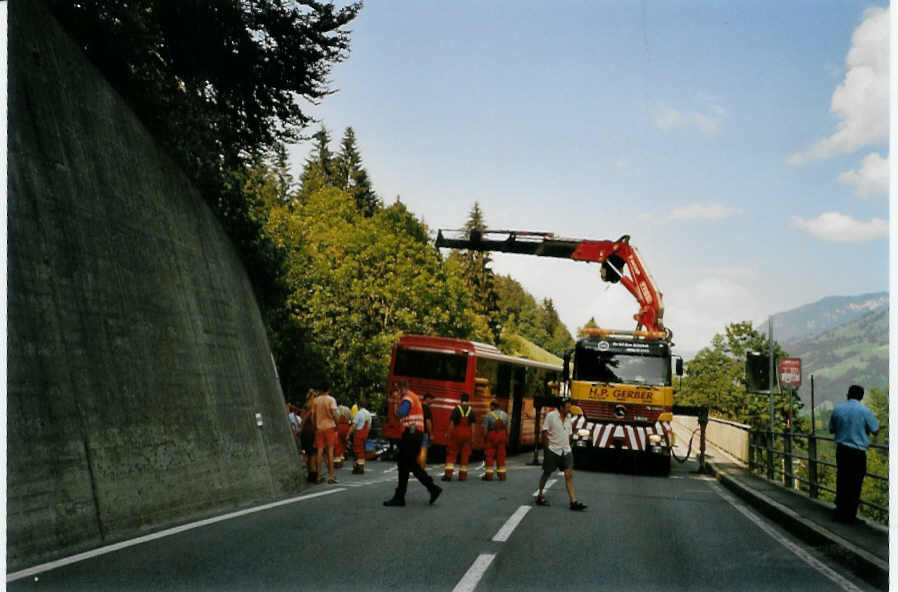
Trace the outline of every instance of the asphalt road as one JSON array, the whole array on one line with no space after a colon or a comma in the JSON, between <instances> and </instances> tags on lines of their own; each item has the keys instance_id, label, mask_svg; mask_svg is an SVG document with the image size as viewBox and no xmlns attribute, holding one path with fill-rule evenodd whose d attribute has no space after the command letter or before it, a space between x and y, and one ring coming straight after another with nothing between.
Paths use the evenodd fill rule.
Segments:
<instances>
[{"instance_id":1,"label":"asphalt road","mask_svg":"<svg viewBox=\"0 0 898 592\"><path fill-rule=\"evenodd\" d=\"M696 463L675 464L670 478L614 472L575 472L576 492L589 509L579 513L568 510L563 476L557 473L547 495L551 507L532 505L540 469L526 465L533 455L526 453L510 459L507 482L482 482L476 470L466 482L437 483L445 488L442 497L430 507L426 490L412 478L405 508L385 508L380 503L391 496L395 485L395 464L372 462L366 475L354 476L347 467L338 471L339 484L312 486L292 502L190 529L7 582L8 590L458 590L502 590L551 592L557 590L868 590L872 589L747 508L713 480L695 472ZM430 466L430 472L437 477L441 466Z\"/></svg>"}]
</instances>

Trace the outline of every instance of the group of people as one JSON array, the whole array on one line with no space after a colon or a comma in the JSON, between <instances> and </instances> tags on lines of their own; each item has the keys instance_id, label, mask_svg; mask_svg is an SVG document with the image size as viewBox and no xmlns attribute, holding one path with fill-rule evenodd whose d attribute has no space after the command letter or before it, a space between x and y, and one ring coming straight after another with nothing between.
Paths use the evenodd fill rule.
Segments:
<instances>
[{"instance_id":1,"label":"group of people","mask_svg":"<svg viewBox=\"0 0 898 592\"><path fill-rule=\"evenodd\" d=\"M322 463L326 463L329 483L337 483L335 469L342 467L351 441L354 454L353 475L365 472L365 446L372 423L372 414L360 404L350 408L338 404L326 384L320 391L310 390L302 409L287 403L288 418L298 446L306 461L308 480L314 483L323 483ZM866 451L870 443L869 435L878 433L879 426L875 416L860 403L865 390L857 384L849 388L846 402L836 406L831 417L829 428L837 443L837 492L834 517L839 522L859 523L856 516L861 486L866 470ZM430 406L434 398L428 392L421 399L410 388L405 380L395 386L394 394L400 399L396 414L403 428L397 456L398 483L392 498L384 502L384 506L404 506L409 475L413 474L429 491L432 505L443 491L426 471L427 455L433 428ZM545 448L536 505L550 505L543 493L548 478L556 469L563 472L571 510L582 511L587 507L575 496L573 477L573 460L570 440L572 431L571 399L563 398L558 407L547 414L540 435L540 444ZM459 481L466 481L475 414L466 392L451 413L446 435L447 453L442 481L451 481L457 467ZM506 426L510 425L507 414L494 399L482 419L485 435L485 473L482 478L491 482L495 478L506 481Z\"/></svg>"},{"instance_id":2,"label":"group of people","mask_svg":"<svg viewBox=\"0 0 898 592\"><path fill-rule=\"evenodd\" d=\"M399 401L396 411L402 430L397 458L398 470L398 483L392 498L383 502L383 506L404 506L409 475L413 474L430 494L430 504L434 503L442 491L426 471L427 444L432 433L432 417L429 407L432 397L428 392L421 400L409 387L407 381L400 381L393 390ZM545 506L549 505L543 493L548 478L556 469L564 473L571 510L582 511L587 507L576 498L573 481L573 458L571 446L572 424L571 399L563 399L558 407L547 414L539 440L545 448L543 467L536 503ZM475 422L475 415L467 393L460 395L460 402L451 413L446 436L447 452L443 481L451 481L458 460L458 480L462 481L467 479L467 465L471 450L471 428ZM490 402L490 411L482 419L486 435L484 480L493 481L493 462L499 480L506 480L505 456L506 428L509 424L508 414L500 409L497 400Z\"/></svg>"},{"instance_id":3,"label":"group of people","mask_svg":"<svg viewBox=\"0 0 898 592\"><path fill-rule=\"evenodd\" d=\"M330 394L330 385L325 385L319 390L310 389L306 401L301 409L291 404L287 404L288 417L298 448L305 459L307 470L307 480L313 483L323 483L322 464L326 465L328 476L328 483L337 484L335 469L343 467L351 445L354 456L353 474L364 474L366 455L365 447L372 423L372 415L362 404L356 404L351 408L341 404Z\"/></svg>"}]
</instances>

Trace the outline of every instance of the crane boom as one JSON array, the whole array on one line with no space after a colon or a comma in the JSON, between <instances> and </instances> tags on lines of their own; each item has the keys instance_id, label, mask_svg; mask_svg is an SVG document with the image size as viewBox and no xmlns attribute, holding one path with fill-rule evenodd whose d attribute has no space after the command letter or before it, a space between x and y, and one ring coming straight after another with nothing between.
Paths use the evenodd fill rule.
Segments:
<instances>
[{"instance_id":1,"label":"crane boom","mask_svg":"<svg viewBox=\"0 0 898 592\"><path fill-rule=\"evenodd\" d=\"M636 329L644 328L650 331L665 332L669 337L670 333L663 325L663 306L662 293L658 291L650 275L642 263L637 249L629 244L630 235L624 235L616 241L577 239L556 237L553 233L509 230L471 230L465 237L465 230L445 230L446 233L456 233L458 237L448 237L439 229L435 246L476 251L492 251L570 259L601 264L600 273L604 281L623 284L640 305L639 312L633 316L637 323Z\"/></svg>"}]
</instances>

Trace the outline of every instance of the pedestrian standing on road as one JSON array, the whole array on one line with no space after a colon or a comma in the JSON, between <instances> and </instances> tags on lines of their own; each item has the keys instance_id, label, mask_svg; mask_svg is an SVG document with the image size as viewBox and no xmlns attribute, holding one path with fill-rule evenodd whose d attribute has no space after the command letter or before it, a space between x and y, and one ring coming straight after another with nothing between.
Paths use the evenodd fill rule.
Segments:
<instances>
[{"instance_id":1,"label":"pedestrian standing on road","mask_svg":"<svg viewBox=\"0 0 898 592\"><path fill-rule=\"evenodd\" d=\"M432 429L432 412L430 406L434 398L429 392L424 394L422 401L422 406L424 417L425 428L420 452L418 458L418 463L421 468L426 470L428 451L430 444Z\"/></svg>"},{"instance_id":2,"label":"pedestrian standing on road","mask_svg":"<svg viewBox=\"0 0 898 592\"><path fill-rule=\"evenodd\" d=\"M342 468L348 447L348 435L350 430L351 416L351 411L349 407L343 404L339 404L337 408L337 439L335 444L334 457L334 464L335 468Z\"/></svg>"},{"instance_id":3,"label":"pedestrian standing on road","mask_svg":"<svg viewBox=\"0 0 898 592\"><path fill-rule=\"evenodd\" d=\"M366 451L365 447L370 429L371 425L371 414L363 405L361 400L352 416L352 422L348 437L352 437L353 450L355 457L352 474L364 474L365 469Z\"/></svg>"},{"instance_id":4,"label":"pedestrian standing on road","mask_svg":"<svg viewBox=\"0 0 898 592\"><path fill-rule=\"evenodd\" d=\"M460 397L461 403L454 408L451 414L447 436L448 447L445 468L442 481L451 481L456 461L458 459L458 481L464 481L467 477L467 465L471 453L472 437L472 427L475 423L475 414L472 406L468 404L469 397L468 393L462 393Z\"/></svg>"},{"instance_id":5,"label":"pedestrian standing on road","mask_svg":"<svg viewBox=\"0 0 898 592\"><path fill-rule=\"evenodd\" d=\"M337 434L336 422L337 416L337 402L330 394L330 385L324 385L319 395L314 400L312 406L316 424L315 445L317 449L316 462L316 472L320 473L322 461L322 455L326 453L326 458L329 478L327 483L336 483L334 464L334 449L336 444ZM324 478L319 476L317 483L321 483Z\"/></svg>"},{"instance_id":6,"label":"pedestrian standing on road","mask_svg":"<svg viewBox=\"0 0 898 592\"><path fill-rule=\"evenodd\" d=\"M490 403L490 412L484 415L483 422L484 431L486 435L485 448L485 473L482 480L493 481L493 464L496 463L496 477L502 481L506 480L506 426L510 424L507 413L499 408L499 403L494 398Z\"/></svg>"},{"instance_id":7,"label":"pedestrian standing on road","mask_svg":"<svg viewBox=\"0 0 898 592\"><path fill-rule=\"evenodd\" d=\"M837 472L836 495L834 517L836 521L855 524L864 522L856 517L864 477L866 473L866 451L870 444L869 434L876 434L879 430L879 424L874 414L860 402L864 395L864 388L858 385L849 386L846 401L839 404L833 409L829 424L829 431L835 435Z\"/></svg>"},{"instance_id":8,"label":"pedestrian standing on road","mask_svg":"<svg viewBox=\"0 0 898 592\"><path fill-rule=\"evenodd\" d=\"M396 410L396 414L403 429L399 444L398 461L398 484L392 499L383 502L383 506L404 506L408 480L410 472L414 474L418 481L427 488L430 494L429 504L434 503L442 491L440 487L435 484L431 476L417 464L417 460L423 436L424 426L424 416L421 402L415 393L409 389L407 381L400 381L399 386L401 397L400 402Z\"/></svg>"},{"instance_id":9,"label":"pedestrian standing on road","mask_svg":"<svg viewBox=\"0 0 898 592\"><path fill-rule=\"evenodd\" d=\"M559 407L549 412L546 417L540 437L540 441L544 448L543 471L539 483L539 491L535 501L537 505L548 506L549 502L544 496L544 489L549 476L557 469L563 471L571 509L577 511L585 510L586 506L577 500L574 489L573 476L573 456L571 446L572 429L571 400L565 397L561 399Z\"/></svg>"}]
</instances>

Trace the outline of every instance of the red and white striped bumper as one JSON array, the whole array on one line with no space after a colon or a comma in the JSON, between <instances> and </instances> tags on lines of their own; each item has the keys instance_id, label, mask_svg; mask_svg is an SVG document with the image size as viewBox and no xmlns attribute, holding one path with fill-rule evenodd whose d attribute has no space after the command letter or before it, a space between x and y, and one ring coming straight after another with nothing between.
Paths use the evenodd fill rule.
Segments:
<instances>
[{"instance_id":1,"label":"red and white striped bumper","mask_svg":"<svg viewBox=\"0 0 898 592\"><path fill-rule=\"evenodd\" d=\"M656 434L661 436L661 440L658 446L670 449L672 440L670 423L665 421L657 421L652 425L632 425L589 421L582 415L573 420L573 446L584 446L603 449L617 449L635 451L646 451L651 449L650 436Z\"/></svg>"}]
</instances>

